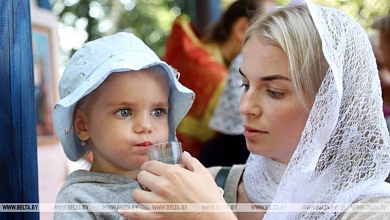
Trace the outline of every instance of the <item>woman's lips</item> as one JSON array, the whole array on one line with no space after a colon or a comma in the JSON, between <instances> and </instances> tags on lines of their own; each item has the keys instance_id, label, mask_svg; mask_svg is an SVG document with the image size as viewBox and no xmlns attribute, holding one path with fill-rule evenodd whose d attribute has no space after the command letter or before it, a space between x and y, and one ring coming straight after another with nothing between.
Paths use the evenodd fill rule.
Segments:
<instances>
[{"instance_id":1,"label":"woman's lips","mask_svg":"<svg viewBox=\"0 0 390 220\"><path fill-rule=\"evenodd\" d=\"M247 138L249 139L253 139L265 134L269 132L267 132L259 130L256 129L248 126L244 126L244 131L243 135Z\"/></svg>"}]
</instances>

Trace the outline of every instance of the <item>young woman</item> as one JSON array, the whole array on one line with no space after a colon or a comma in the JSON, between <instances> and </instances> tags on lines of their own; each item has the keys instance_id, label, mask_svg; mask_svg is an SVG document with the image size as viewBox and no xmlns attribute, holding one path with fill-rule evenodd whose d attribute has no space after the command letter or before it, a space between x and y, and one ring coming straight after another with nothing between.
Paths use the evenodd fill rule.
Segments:
<instances>
[{"instance_id":1,"label":"young woman","mask_svg":"<svg viewBox=\"0 0 390 220\"><path fill-rule=\"evenodd\" d=\"M389 136L383 114L380 84L374 56L371 45L365 32L355 21L338 10L319 6L306 1L292 1L288 6L277 9L252 23L246 36L241 69L244 91L241 97L240 110L242 115L247 146L251 154L245 166L245 170L234 167L226 181L224 198L220 193L212 175L196 159L184 154L182 158L187 170L154 162L146 162L138 176L138 180L152 191L135 190L132 198L138 203L223 203L225 199L229 203L257 203L294 205L295 204L340 204L342 208L321 211L292 209L289 211L267 210L265 206L262 212L232 212L126 212L120 209L120 214L131 219L279 219L389 219L389 214L385 212L354 212L353 208L348 208L351 204L370 205L366 203L386 204L390 203L390 185L384 181L390 170L390 153ZM210 170L215 174L215 168Z\"/></svg>"}]
</instances>

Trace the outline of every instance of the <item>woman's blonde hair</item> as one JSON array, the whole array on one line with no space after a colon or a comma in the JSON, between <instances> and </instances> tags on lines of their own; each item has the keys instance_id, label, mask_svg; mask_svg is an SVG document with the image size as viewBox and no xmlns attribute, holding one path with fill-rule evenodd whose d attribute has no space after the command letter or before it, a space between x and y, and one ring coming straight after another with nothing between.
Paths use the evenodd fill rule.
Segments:
<instances>
[{"instance_id":1,"label":"woman's blonde hair","mask_svg":"<svg viewBox=\"0 0 390 220\"><path fill-rule=\"evenodd\" d=\"M309 110L321 85L323 79L329 67L323 54L321 40L318 32L313 22L312 18L306 5L296 7L284 7L276 10L264 16L259 17L255 19L248 29L245 43L251 38L256 37L265 42L280 47L286 54L288 58L290 74L291 75L293 87L297 94L299 99L308 111Z\"/></svg>"}]
</instances>

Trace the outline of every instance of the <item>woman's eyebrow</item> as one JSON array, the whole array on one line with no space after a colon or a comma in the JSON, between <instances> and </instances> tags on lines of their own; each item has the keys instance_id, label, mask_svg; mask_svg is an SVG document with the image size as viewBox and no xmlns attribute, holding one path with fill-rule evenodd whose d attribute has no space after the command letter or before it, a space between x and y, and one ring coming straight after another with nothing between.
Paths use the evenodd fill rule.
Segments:
<instances>
[{"instance_id":1,"label":"woman's eyebrow","mask_svg":"<svg viewBox=\"0 0 390 220\"><path fill-rule=\"evenodd\" d=\"M288 78L280 75L270 75L268 76L260 77L260 79L259 77L260 81L266 81L281 80L291 81L292 80ZM239 72L242 76L246 78L245 74L242 72L241 68L239 68Z\"/></svg>"},{"instance_id":2,"label":"woman's eyebrow","mask_svg":"<svg viewBox=\"0 0 390 220\"><path fill-rule=\"evenodd\" d=\"M260 78L261 81L270 81L277 80L281 80L292 81L288 78L280 75L268 75L270 76L265 76Z\"/></svg>"},{"instance_id":3,"label":"woman's eyebrow","mask_svg":"<svg viewBox=\"0 0 390 220\"><path fill-rule=\"evenodd\" d=\"M245 74L242 72L241 68L238 68L238 72L240 72L240 75L246 78Z\"/></svg>"},{"instance_id":4,"label":"woman's eyebrow","mask_svg":"<svg viewBox=\"0 0 390 220\"><path fill-rule=\"evenodd\" d=\"M241 75L246 78L245 74L242 72L241 68L239 68L239 71L240 75Z\"/></svg>"}]
</instances>

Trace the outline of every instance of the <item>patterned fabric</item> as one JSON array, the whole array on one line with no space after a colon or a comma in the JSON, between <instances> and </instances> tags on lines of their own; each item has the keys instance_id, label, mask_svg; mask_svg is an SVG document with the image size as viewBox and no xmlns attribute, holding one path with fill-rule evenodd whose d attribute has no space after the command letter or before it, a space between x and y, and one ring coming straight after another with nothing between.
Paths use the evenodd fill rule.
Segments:
<instances>
[{"instance_id":1,"label":"patterned fabric","mask_svg":"<svg viewBox=\"0 0 390 220\"><path fill-rule=\"evenodd\" d=\"M233 61L230 66L229 70L229 74L226 81L226 85L215 109L209 125L213 130L229 135L238 135L243 134L244 129L241 116L239 111L240 99L241 94L243 90L241 76L239 70L242 60L242 54L239 54Z\"/></svg>"},{"instance_id":2,"label":"patterned fabric","mask_svg":"<svg viewBox=\"0 0 390 220\"><path fill-rule=\"evenodd\" d=\"M224 82L227 76L228 70L224 64L221 52L216 44L207 44L202 43L187 18L181 16L176 19L173 25L171 33L167 40L166 52L164 59L167 63L171 65L181 73L180 82L185 86L194 91L197 97L192 107L179 125L177 131L177 137L183 144L183 149L190 152L194 157L198 156L201 144L215 136L215 131L211 130L208 125L213 112L224 86Z\"/></svg>"}]
</instances>

